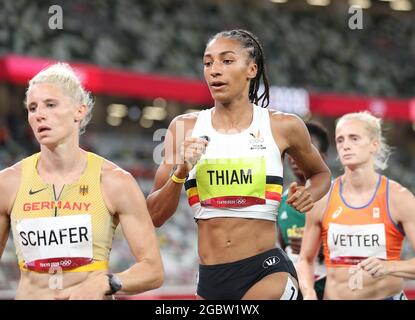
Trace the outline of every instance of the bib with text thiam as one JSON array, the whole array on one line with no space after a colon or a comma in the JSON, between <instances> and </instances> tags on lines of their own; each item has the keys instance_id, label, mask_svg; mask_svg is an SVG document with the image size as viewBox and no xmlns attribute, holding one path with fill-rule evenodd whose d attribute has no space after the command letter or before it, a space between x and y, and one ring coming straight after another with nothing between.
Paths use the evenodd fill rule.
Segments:
<instances>
[{"instance_id":1,"label":"bib with text thiam","mask_svg":"<svg viewBox=\"0 0 415 320\"><path fill-rule=\"evenodd\" d=\"M196 177L201 206L219 207L243 207L265 203L266 165L264 157L256 158L237 158L215 159L204 159L198 162L196 169Z\"/></svg>"}]
</instances>

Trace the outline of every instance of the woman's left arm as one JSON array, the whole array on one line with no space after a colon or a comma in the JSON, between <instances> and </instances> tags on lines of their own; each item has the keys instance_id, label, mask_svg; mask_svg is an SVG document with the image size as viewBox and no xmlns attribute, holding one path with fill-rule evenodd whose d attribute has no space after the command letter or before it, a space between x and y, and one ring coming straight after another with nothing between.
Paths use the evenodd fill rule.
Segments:
<instances>
[{"instance_id":1,"label":"woman's left arm","mask_svg":"<svg viewBox=\"0 0 415 320\"><path fill-rule=\"evenodd\" d=\"M137 183L131 174L114 165L107 162L103 168L101 185L104 198L109 210L118 217L125 237L128 243L130 249L136 260L136 263L126 270L122 272L114 274L121 280L122 286L118 294L137 294L160 287L164 280L164 273L162 261L154 227L147 208L145 199L143 194ZM56 297L56 299L102 299L110 290L109 280L107 272L91 272L87 279L78 285L61 291Z\"/></svg>"},{"instance_id":2,"label":"woman's left arm","mask_svg":"<svg viewBox=\"0 0 415 320\"><path fill-rule=\"evenodd\" d=\"M401 224L409 241L413 250L415 250L415 216L414 212L415 204L415 197L410 191L394 181L390 181L389 204L389 210L393 220ZM366 271L375 278L388 275L410 279L415 279L415 258L407 260L395 260L385 261L374 257L370 257L359 264L362 269Z\"/></svg>"},{"instance_id":3,"label":"woman's left arm","mask_svg":"<svg viewBox=\"0 0 415 320\"><path fill-rule=\"evenodd\" d=\"M114 183L115 177L109 179L112 191L112 195L110 200L114 207L114 212L118 215L123 232L132 253L136 259L136 263L128 269L120 273L116 274L120 279L122 283L122 290L118 293L129 294L136 294L160 287L164 279L164 273L162 261L154 226L148 211L145 198L135 179L129 173L119 168L117 173L119 186Z\"/></svg>"},{"instance_id":4,"label":"woman's left arm","mask_svg":"<svg viewBox=\"0 0 415 320\"><path fill-rule=\"evenodd\" d=\"M300 212L307 212L313 207L314 203L322 198L328 191L330 187L331 177L331 172L321 157L317 149L312 144L307 128L302 120L297 116L291 114L275 113L271 115L271 122L274 138L279 145L282 153L288 153L295 161L304 174L307 181L305 186L299 186L294 182L290 185L287 203L288 203Z\"/></svg>"}]
</instances>

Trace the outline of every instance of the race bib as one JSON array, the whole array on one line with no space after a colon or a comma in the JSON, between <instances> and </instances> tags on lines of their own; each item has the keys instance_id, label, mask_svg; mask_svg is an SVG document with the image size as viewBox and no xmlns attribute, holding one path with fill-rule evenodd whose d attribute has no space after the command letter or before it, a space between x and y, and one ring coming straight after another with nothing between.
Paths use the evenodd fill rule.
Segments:
<instances>
[{"instance_id":1,"label":"race bib","mask_svg":"<svg viewBox=\"0 0 415 320\"><path fill-rule=\"evenodd\" d=\"M86 214L79 215L26 219L17 222L16 226L18 242L27 269L39 271L47 271L53 268L60 268L67 270L75 268L91 263L93 258L93 250L92 227L91 216Z\"/></svg>"},{"instance_id":2,"label":"race bib","mask_svg":"<svg viewBox=\"0 0 415 320\"><path fill-rule=\"evenodd\" d=\"M330 254L330 258L334 263L349 264L356 264L362 260L371 257L383 259L387 259L386 248L386 241L385 228L384 224L351 225L344 225L333 223L329 223L328 234L328 245Z\"/></svg>"},{"instance_id":3,"label":"race bib","mask_svg":"<svg viewBox=\"0 0 415 320\"><path fill-rule=\"evenodd\" d=\"M204 159L199 161L196 168L196 177L200 201L202 206L221 207L243 207L258 204L265 204L266 166L264 157L258 158L216 159Z\"/></svg>"}]
</instances>

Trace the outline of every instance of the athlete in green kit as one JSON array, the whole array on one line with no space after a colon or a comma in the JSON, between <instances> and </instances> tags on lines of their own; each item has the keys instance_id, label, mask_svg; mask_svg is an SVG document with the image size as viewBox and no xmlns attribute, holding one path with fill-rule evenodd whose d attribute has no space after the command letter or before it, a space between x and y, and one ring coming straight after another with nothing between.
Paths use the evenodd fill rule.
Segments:
<instances>
[{"instance_id":1,"label":"athlete in green kit","mask_svg":"<svg viewBox=\"0 0 415 320\"><path fill-rule=\"evenodd\" d=\"M286 202L288 195L288 188L284 193L282 197L277 216L278 236L279 242L281 246L287 253L294 264L298 261L301 245L304 226L306 217L305 214L296 210ZM318 150L322 158L326 161L329 144L328 134L325 128L320 124L316 122L307 122L306 125L310 135L312 143ZM319 299L323 298L326 275L326 271L323 260L322 252L321 250L315 268L315 289ZM297 185L305 185L306 182L303 173L298 167L293 159L288 155L287 155L290 167L296 178Z\"/></svg>"}]
</instances>

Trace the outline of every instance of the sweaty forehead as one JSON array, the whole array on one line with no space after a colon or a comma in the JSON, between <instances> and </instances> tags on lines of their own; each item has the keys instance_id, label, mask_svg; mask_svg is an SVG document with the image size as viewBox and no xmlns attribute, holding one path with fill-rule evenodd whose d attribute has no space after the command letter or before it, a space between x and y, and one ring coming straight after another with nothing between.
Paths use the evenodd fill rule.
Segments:
<instances>
[{"instance_id":1,"label":"sweaty forehead","mask_svg":"<svg viewBox=\"0 0 415 320\"><path fill-rule=\"evenodd\" d=\"M61 93L61 89L57 84L45 82L41 82L43 83L36 83L30 86L29 90L28 91L29 94L33 94L52 93L57 94Z\"/></svg>"},{"instance_id":2,"label":"sweaty forehead","mask_svg":"<svg viewBox=\"0 0 415 320\"><path fill-rule=\"evenodd\" d=\"M360 135L366 133L366 128L365 123L357 119L351 119L349 120L341 121L336 127L336 136L342 134L358 134Z\"/></svg>"},{"instance_id":3,"label":"sweaty forehead","mask_svg":"<svg viewBox=\"0 0 415 320\"><path fill-rule=\"evenodd\" d=\"M28 103L35 100L40 100L40 101L48 99L60 99L64 98L64 96L63 91L59 85L52 83L37 83L32 85L29 89L27 93L27 101Z\"/></svg>"},{"instance_id":4,"label":"sweaty forehead","mask_svg":"<svg viewBox=\"0 0 415 320\"><path fill-rule=\"evenodd\" d=\"M245 51L241 44L238 40L229 38L220 37L218 38L213 39L207 44L204 55L222 54L220 53L225 52L231 51L235 53L236 54L240 54Z\"/></svg>"}]
</instances>

